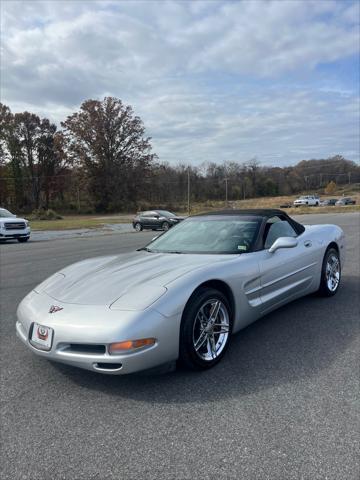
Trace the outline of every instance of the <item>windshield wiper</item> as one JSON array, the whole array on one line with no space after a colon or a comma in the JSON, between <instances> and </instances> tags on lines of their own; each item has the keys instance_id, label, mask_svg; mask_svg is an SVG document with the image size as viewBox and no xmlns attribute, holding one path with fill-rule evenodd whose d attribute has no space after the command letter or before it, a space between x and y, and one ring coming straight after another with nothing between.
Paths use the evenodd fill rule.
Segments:
<instances>
[{"instance_id":1,"label":"windshield wiper","mask_svg":"<svg viewBox=\"0 0 360 480\"><path fill-rule=\"evenodd\" d=\"M184 252L174 250L166 251L167 250L162 251L149 249L148 247L143 247L136 250L139 251L144 251L152 253L161 253L168 254L166 253L173 254L181 254Z\"/></svg>"}]
</instances>

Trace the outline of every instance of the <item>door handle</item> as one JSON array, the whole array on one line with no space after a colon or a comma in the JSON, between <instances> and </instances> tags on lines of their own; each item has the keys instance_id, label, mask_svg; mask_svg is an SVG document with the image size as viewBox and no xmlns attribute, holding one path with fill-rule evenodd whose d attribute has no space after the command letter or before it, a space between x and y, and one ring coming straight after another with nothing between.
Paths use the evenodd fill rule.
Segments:
<instances>
[{"instance_id":1,"label":"door handle","mask_svg":"<svg viewBox=\"0 0 360 480\"><path fill-rule=\"evenodd\" d=\"M310 247L312 246L312 242L310 240L306 240L305 242L304 240L304 246L306 247Z\"/></svg>"}]
</instances>

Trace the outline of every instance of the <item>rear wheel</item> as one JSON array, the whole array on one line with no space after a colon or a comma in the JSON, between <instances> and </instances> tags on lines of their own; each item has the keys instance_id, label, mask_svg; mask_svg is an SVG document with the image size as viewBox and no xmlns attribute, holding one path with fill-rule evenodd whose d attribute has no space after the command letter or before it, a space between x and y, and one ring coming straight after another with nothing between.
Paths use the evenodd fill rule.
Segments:
<instances>
[{"instance_id":1,"label":"rear wheel","mask_svg":"<svg viewBox=\"0 0 360 480\"><path fill-rule=\"evenodd\" d=\"M322 296L331 296L335 295L337 291L340 284L341 276L341 267L339 255L335 248L329 248L326 252L323 261L320 286L318 293Z\"/></svg>"},{"instance_id":2,"label":"rear wheel","mask_svg":"<svg viewBox=\"0 0 360 480\"><path fill-rule=\"evenodd\" d=\"M184 312L181 326L180 337L180 349L179 360L181 364L188 368L195 370L207 369L212 367L218 363L224 355L228 347L232 328L232 319L231 310L227 299L220 291L210 288L203 288L194 293Z\"/></svg>"},{"instance_id":3,"label":"rear wheel","mask_svg":"<svg viewBox=\"0 0 360 480\"><path fill-rule=\"evenodd\" d=\"M29 237L25 238L19 238L18 239L17 238L18 242L23 243L27 242L29 239Z\"/></svg>"},{"instance_id":4,"label":"rear wheel","mask_svg":"<svg viewBox=\"0 0 360 480\"><path fill-rule=\"evenodd\" d=\"M138 232L142 231L143 229L142 225L141 224L137 222L134 226L135 230Z\"/></svg>"}]
</instances>

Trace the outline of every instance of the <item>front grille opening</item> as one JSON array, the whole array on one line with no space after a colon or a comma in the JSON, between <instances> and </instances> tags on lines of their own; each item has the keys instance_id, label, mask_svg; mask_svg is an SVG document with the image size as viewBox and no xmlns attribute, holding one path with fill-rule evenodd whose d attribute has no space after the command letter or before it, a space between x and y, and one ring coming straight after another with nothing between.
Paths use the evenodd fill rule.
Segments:
<instances>
[{"instance_id":1,"label":"front grille opening","mask_svg":"<svg viewBox=\"0 0 360 480\"><path fill-rule=\"evenodd\" d=\"M65 350L69 352L75 353L90 354L104 354L106 353L106 349L105 345L89 344L69 344L67 348Z\"/></svg>"},{"instance_id":2,"label":"front grille opening","mask_svg":"<svg viewBox=\"0 0 360 480\"><path fill-rule=\"evenodd\" d=\"M95 367L106 370L116 370L121 368L122 366L122 364L120 363L97 363L95 366Z\"/></svg>"},{"instance_id":3,"label":"front grille opening","mask_svg":"<svg viewBox=\"0 0 360 480\"><path fill-rule=\"evenodd\" d=\"M5 221L5 229L8 230L20 230L25 229L26 226L24 222L16 222L6 223Z\"/></svg>"}]
</instances>

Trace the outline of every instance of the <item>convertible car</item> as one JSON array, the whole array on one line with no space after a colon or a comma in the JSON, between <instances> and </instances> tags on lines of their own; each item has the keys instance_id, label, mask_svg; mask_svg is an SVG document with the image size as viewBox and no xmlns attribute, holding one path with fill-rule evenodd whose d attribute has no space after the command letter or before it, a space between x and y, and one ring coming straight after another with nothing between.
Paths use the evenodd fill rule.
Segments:
<instances>
[{"instance_id":1,"label":"convertible car","mask_svg":"<svg viewBox=\"0 0 360 480\"><path fill-rule=\"evenodd\" d=\"M201 370L212 367L222 359L229 345L231 335L271 311L297 298L315 292L329 297L335 294L339 287L345 251L344 232L336 225L302 226L280 210L258 210L238 211L232 210L190 217L152 241L145 247L131 253L88 259L67 267L47 279L26 296L18 307L16 328L18 336L31 351L45 358L90 370L110 374L125 374L156 367L176 360L188 368Z\"/></svg>"}]
</instances>

